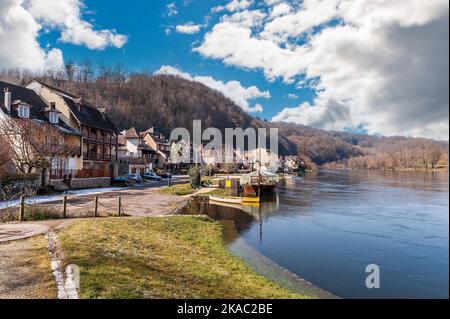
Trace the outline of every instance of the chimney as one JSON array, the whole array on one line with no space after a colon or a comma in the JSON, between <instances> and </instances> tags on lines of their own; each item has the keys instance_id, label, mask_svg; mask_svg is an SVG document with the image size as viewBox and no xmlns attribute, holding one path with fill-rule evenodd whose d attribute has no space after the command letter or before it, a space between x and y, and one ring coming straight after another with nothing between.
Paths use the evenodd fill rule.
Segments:
<instances>
[{"instance_id":1,"label":"chimney","mask_svg":"<svg viewBox=\"0 0 450 319\"><path fill-rule=\"evenodd\" d=\"M4 88L4 104L6 108L8 113L12 112L11 111L11 90L8 88Z\"/></svg>"}]
</instances>

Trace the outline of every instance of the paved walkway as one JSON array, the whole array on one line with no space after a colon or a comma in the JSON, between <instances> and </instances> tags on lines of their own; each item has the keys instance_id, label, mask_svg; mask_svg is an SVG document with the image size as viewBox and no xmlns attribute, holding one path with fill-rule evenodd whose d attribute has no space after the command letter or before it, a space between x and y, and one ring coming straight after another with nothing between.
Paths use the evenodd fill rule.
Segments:
<instances>
[{"instance_id":1,"label":"paved walkway","mask_svg":"<svg viewBox=\"0 0 450 319\"><path fill-rule=\"evenodd\" d=\"M49 226L39 224L19 223L12 224L0 224L0 243L10 241L23 239L39 235L42 235L47 233L49 229Z\"/></svg>"}]
</instances>

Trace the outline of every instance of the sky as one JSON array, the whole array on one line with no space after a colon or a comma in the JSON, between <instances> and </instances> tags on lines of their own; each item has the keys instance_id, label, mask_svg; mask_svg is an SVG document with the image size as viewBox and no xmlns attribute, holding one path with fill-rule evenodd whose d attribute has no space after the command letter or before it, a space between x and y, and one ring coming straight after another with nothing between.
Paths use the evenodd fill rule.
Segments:
<instances>
[{"instance_id":1,"label":"sky","mask_svg":"<svg viewBox=\"0 0 450 319\"><path fill-rule=\"evenodd\" d=\"M449 128L449 6L448 0L377 0L259 0L163 0L159 1L117 0L0 0L0 69L21 68L42 72L60 70L69 60L79 64L86 59L98 64L123 64L131 71L145 71L155 74L174 74L192 81L197 81L220 91L248 113L268 120L292 122L330 130L341 130L373 134L417 136L448 140Z\"/></svg>"}]
</instances>

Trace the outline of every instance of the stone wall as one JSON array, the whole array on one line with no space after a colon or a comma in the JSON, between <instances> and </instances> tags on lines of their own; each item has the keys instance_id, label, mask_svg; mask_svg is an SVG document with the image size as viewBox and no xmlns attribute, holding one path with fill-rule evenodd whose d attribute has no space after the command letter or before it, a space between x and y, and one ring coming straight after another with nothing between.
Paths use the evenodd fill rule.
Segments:
<instances>
[{"instance_id":1,"label":"stone wall","mask_svg":"<svg viewBox=\"0 0 450 319\"><path fill-rule=\"evenodd\" d=\"M92 178L76 179L72 179L70 183L70 187L73 189L97 188L108 187L111 185L111 179L108 177L104 177L100 178Z\"/></svg>"}]
</instances>

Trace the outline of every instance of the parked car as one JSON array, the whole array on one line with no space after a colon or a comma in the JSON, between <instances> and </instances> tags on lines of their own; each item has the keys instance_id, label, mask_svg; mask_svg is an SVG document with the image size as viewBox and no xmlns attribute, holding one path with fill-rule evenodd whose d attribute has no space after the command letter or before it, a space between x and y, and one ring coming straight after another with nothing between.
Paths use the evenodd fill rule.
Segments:
<instances>
[{"instance_id":1,"label":"parked car","mask_svg":"<svg viewBox=\"0 0 450 319\"><path fill-rule=\"evenodd\" d=\"M136 183L142 183L143 180L141 175L136 173L132 174L128 174L132 180L133 179Z\"/></svg>"},{"instance_id":2,"label":"parked car","mask_svg":"<svg viewBox=\"0 0 450 319\"><path fill-rule=\"evenodd\" d=\"M162 178L166 179L170 179L172 178L172 174L171 174L167 172L161 171L157 174Z\"/></svg>"},{"instance_id":3,"label":"parked car","mask_svg":"<svg viewBox=\"0 0 450 319\"><path fill-rule=\"evenodd\" d=\"M152 172L148 172L144 174L143 177L144 180L161 181L162 178L154 173Z\"/></svg>"},{"instance_id":4,"label":"parked car","mask_svg":"<svg viewBox=\"0 0 450 319\"><path fill-rule=\"evenodd\" d=\"M118 185L131 186L135 184L137 182L128 174L126 175L118 176L111 179L111 184L114 185Z\"/></svg>"}]
</instances>

